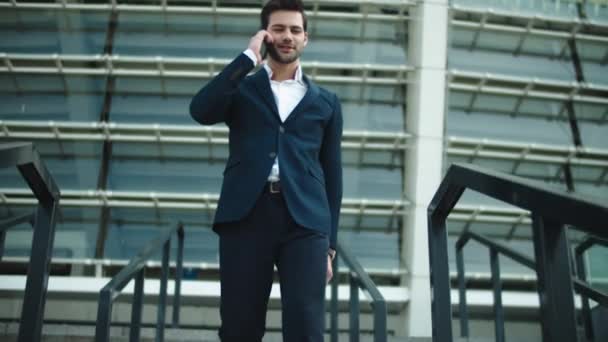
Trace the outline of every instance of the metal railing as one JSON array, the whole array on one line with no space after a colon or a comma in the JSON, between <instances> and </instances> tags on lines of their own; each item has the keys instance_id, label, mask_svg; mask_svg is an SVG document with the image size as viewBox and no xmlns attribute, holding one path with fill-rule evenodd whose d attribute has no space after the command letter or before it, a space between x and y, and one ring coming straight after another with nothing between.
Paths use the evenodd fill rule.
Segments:
<instances>
[{"instance_id":1,"label":"metal railing","mask_svg":"<svg viewBox=\"0 0 608 342\"><path fill-rule=\"evenodd\" d=\"M18 342L33 341L40 341L41 335L49 274L55 233L56 216L59 204L60 192L54 180L46 168L34 146L30 143L2 143L0 147L0 168L17 167L19 171L31 189L38 201L37 207L33 219L33 233L30 260L28 267L26 285L19 328ZM32 219L31 214L4 221L0 229L1 240L0 253L3 249L5 232L8 228Z\"/></svg>"},{"instance_id":2,"label":"metal railing","mask_svg":"<svg viewBox=\"0 0 608 342\"><path fill-rule=\"evenodd\" d=\"M349 330L350 342L359 342L359 316L360 312L359 289L360 288L368 292L372 300L371 304L373 311L373 326L374 342L387 342L387 306L384 298L373 281L358 262L356 258L338 242L337 246L337 254L344 262L349 270L350 297L349 298ZM331 284L330 323L331 342L338 342L338 275L338 256L333 260L332 267L335 274Z\"/></svg>"},{"instance_id":3,"label":"metal railing","mask_svg":"<svg viewBox=\"0 0 608 342\"><path fill-rule=\"evenodd\" d=\"M451 321L452 321L446 219L465 189L470 189L530 211L532 217L533 239L535 255L535 267L540 304L540 313L543 341L577 341L577 334L573 291L591 290L580 281L573 281L570 262L569 246L564 225L569 225L587 233L603 239L608 239L608 232L605 228L605 224L608 220L608 206L552 189L541 183L506 174L488 170L477 166L455 164L450 167L428 208L430 276L432 315L432 333L434 341L448 342L453 340ZM493 269L497 276L499 270L497 258L499 251L519 262L529 264L529 260L516 253L511 253L495 245L491 250ZM496 284L501 285L497 278L494 282L496 296Z\"/></svg>"},{"instance_id":4,"label":"metal railing","mask_svg":"<svg viewBox=\"0 0 608 342\"><path fill-rule=\"evenodd\" d=\"M502 286L498 256L503 255L536 272L536 263L532 258L518 252L507 246L470 231L467 231L461 234L455 245L457 269L457 275L459 290L459 312L461 337L469 337L469 323L466 295L465 272L464 266L463 249L471 239L489 248L490 253L491 278L493 287L493 305L495 329L495 341L500 342L505 342L504 316L502 302ZM578 279L573 278L574 291L581 295L582 303L582 316L587 340L594 341L589 297L603 306L608 307L608 295L594 289L586 283L586 278L582 254L589 248L597 244L608 247L608 242L594 237L589 237L575 248Z\"/></svg>"},{"instance_id":5,"label":"metal railing","mask_svg":"<svg viewBox=\"0 0 608 342\"><path fill-rule=\"evenodd\" d=\"M498 256L500 254L508 257L516 262L534 270L536 266L534 260L504 245L472 232L464 232L459 238L456 243L456 250L457 276L459 288L459 312L461 335L463 337L469 337L468 313L466 295L465 272L464 266L463 249L470 240L474 240L489 248L490 253L491 277L493 288L493 305L495 329L495 341L500 342L505 342L504 317L502 302L502 286Z\"/></svg>"},{"instance_id":6,"label":"metal railing","mask_svg":"<svg viewBox=\"0 0 608 342\"><path fill-rule=\"evenodd\" d=\"M165 316L167 297L167 286L169 274L169 258L172 234L177 231L178 239L178 248L173 299L172 326L178 327L179 319L183 254L184 232L183 225L180 221L175 227L168 229L159 237L151 241L117 274L100 290L95 338L97 342L110 342L110 331L112 308L113 303L123 289L131 280L135 278L130 327L130 342L139 341L141 324L144 292L145 265L149 258L153 255L162 247L162 265L159 296L157 308L156 342L164 341Z\"/></svg>"},{"instance_id":7,"label":"metal railing","mask_svg":"<svg viewBox=\"0 0 608 342\"><path fill-rule=\"evenodd\" d=\"M583 259L584 254L587 250L595 245L600 245L608 248L608 240L606 240L590 236L585 239L585 240L575 247L575 258L577 274L578 279L575 280L575 289L578 288L581 296L582 311L581 311L586 340L592 341L595 339L589 299L593 299L601 305L608 308L608 296L604 294L589 288L589 286L586 286L587 279L584 258Z\"/></svg>"}]
</instances>

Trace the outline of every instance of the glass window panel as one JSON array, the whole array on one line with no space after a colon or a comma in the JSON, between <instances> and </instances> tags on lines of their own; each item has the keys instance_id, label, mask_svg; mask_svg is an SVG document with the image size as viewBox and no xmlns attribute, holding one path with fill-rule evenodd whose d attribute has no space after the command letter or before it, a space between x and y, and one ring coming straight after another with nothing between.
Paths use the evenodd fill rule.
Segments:
<instances>
[{"instance_id":1,"label":"glass window panel","mask_svg":"<svg viewBox=\"0 0 608 342\"><path fill-rule=\"evenodd\" d=\"M381 104L376 104L341 101L342 109L344 120L344 130L364 130L390 132L400 132L404 131L404 118L403 109L401 106Z\"/></svg>"},{"instance_id":2,"label":"glass window panel","mask_svg":"<svg viewBox=\"0 0 608 342\"><path fill-rule=\"evenodd\" d=\"M112 156L114 159L135 160L145 160L150 159L161 160L165 159L181 161L179 160L207 161L212 163L217 162L223 166L228 157L228 145L214 144L210 145L206 144L197 145L191 144L170 144L166 143L162 144L150 143L131 143L115 142Z\"/></svg>"},{"instance_id":3,"label":"glass window panel","mask_svg":"<svg viewBox=\"0 0 608 342\"><path fill-rule=\"evenodd\" d=\"M579 127L581 136L584 146L588 147L592 147L602 149L608 149L608 121L604 121L604 122L600 124L596 123L578 122Z\"/></svg>"},{"instance_id":4,"label":"glass window panel","mask_svg":"<svg viewBox=\"0 0 608 342\"><path fill-rule=\"evenodd\" d=\"M608 22L608 7L605 2L603 4L602 0L588 0L585 4L585 12L589 19L605 23Z\"/></svg>"},{"instance_id":5,"label":"glass window panel","mask_svg":"<svg viewBox=\"0 0 608 342\"><path fill-rule=\"evenodd\" d=\"M486 138L500 140L507 140L519 143L532 142L567 146L571 144L571 134L569 124L564 121L548 121L542 118L524 117L515 117L497 114L487 113L472 113L468 114L460 111L450 110L447 122L447 134L452 135L466 137Z\"/></svg>"},{"instance_id":6,"label":"glass window panel","mask_svg":"<svg viewBox=\"0 0 608 342\"><path fill-rule=\"evenodd\" d=\"M475 50L473 51L457 49L451 48L449 58L449 67L464 70L488 72L526 77L536 77L548 79L563 80L573 80L574 76L573 66L571 61L563 60L554 60L543 57L523 56L525 55L516 56L509 54Z\"/></svg>"},{"instance_id":7,"label":"glass window panel","mask_svg":"<svg viewBox=\"0 0 608 342\"><path fill-rule=\"evenodd\" d=\"M114 94L122 95L127 94L142 96L146 96L152 94L158 97L159 95L166 96L170 95L174 96L178 95L185 96L183 104L184 108L188 109L190 98L196 94L209 79L182 78L138 77L124 76L120 76L115 78Z\"/></svg>"},{"instance_id":8,"label":"glass window panel","mask_svg":"<svg viewBox=\"0 0 608 342\"><path fill-rule=\"evenodd\" d=\"M199 125L191 117L189 113L189 107L191 99L195 92L190 96L180 96L134 95L113 96L110 114L110 118L113 122L136 123L147 123L172 124Z\"/></svg>"},{"instance_id":9,"label":"glass window panel","mask_svg":"<svg viewBox=\"0 0 608 342\"><path fill-rule=\"evenodd\" d=\"M16 166L14 167L0 168L0 187L5 188L16 189L27 188L29 191L29 187L21 174L18 170ZM2 140L2 143L10 142L8 141Z\"/></svg>"},{"instance_id":10,"label":"glass window panel","mask_svg":"<svg viewBox=\"0 0 608 342\"><path fill-rule=\"evenodd\" d=\"M164 31L183 34L190 33L206 33L213 32L213 20L208 16L203 15L182 13L178 14L170 13L165 14L161 13L140 13L135 12L131 13L124 13L120 15L118 28L120 32L129 33L140 33L148 31L153 32ZM240 17L239 21L234 20L237 27L242 27L241 21L251 21L246 17Z\"/></svg>"},{"instance_id":11,"label":"glass window panel","mask_svg":"<svg viewBox=\"0 0 608 342\"><path fill-rule=\"evenodd\" d=\"M344 167L343 173L344 181L344 197L351 198L390 199L400 199L402 191L402 175L401 169L371 168Z\"/></svg>"},{"instance_id":12,"label":"glass window panel","mask_svg":"<svg viewBox=\"0 0 608 342\"><path fill-rule=\"evenodd\" d=\"M576 44L578 52L583 61L598 63L603 61L605 57L607 52L607 48L605 43L577 39ZM607 17L608 19L608 12Z\"/></svg>"},{"instance_id":13,"label":"glass window panel","mask_svg":"<svg viewBox=\"0 0 608 342\"><path fill-rule=\"evenodd\" d=\"M369 268L386 269L395 269L399 268L399 239L397 233L390 233L390 234L370 232L364 232L342 231L339 235L340 243L354 255L363 267Z\"/></svg>"},{"instance_id":14,"label":"glass window panel","mask_svg":"<svg viewBox=\"0 0 608 342\"><path fill-rule=\"evenodd\" d=\"M163 159L145 159L113 158L110 167L108 182L108 188L115 190L128 191L149 191L195 193L210 192L219 194L224 166L224 162L210 164L206 161L194 159L177 159L169 154ZM115 146L115 149L129 147L125 145Z\"/></svg>"},{"instance_id":15,"label":"glass window panel","mask_svg":"<svg viewBox=\"0 0 608 342\"><path fill-rule=\"evenodd\" d=\"M222 15L218 16L173 14L125 13L119 17L118 31L116 35L115 52L128 55L164 55L193 57L210 56L218 58L232 58L247 47L249 37L257 31L259 26L259 16L244 16ZM352 62L405 63L405 53L398 43L403 41L404 29L402 25L390 23L369 22L365 24L363 40L358 43L350 40L360 38L362 28L360 21L310 20L309 31L310 44L306 49L305 59L320 59L326 61ZM351 61L343 59L352 57Z\"/></svg>"},{"instance_id":16,"label":"glass window panel","mask_svg":"<svg viewBox=\"0 0 608 342\"><path fill-rule=\"evenodd\" d=\"M608 68L605 63L601 64L593 63L582 63L583 74L586 82L599 83L605 87L608 83ZM604 54L608 53L605 49Z\"/></svg>"},{"instance_id":17,"label":"glass window panel","mask_svg":"<svg viewBox=\"0 0 608 342\"><path fill-rule=\"evenodd\" d=\"M582 121L589 121L601 124L608 120L608 110L605 105L597 104L579 103L575 103L574 107L575 109L576 116L579 121L579 126Z\"/></svg>"},{"instance_id":18,"label":"glass window panel","mask_svg":"<svg viewBox=\"0 0 608 342\"><path fill-rule=\"evenodd\" d=\"M490 260L488 248L475 241L471 240L464 248L463 256L465 264L465 273L476 272L490 273ZM509 274L530 275L534 275L535 272L519 264L504 256L499 256L501 275ZM515 250L534 259L534 254L532 242L527 240L513 240L509 241L501 240L495 240ZM448 238L448 253L450 265L450 270L456 271L455 246L457 236L449 237Z\"/></svg>"},{"instance_id":19,"label":"glass window panel","mask_svg":"<svg viewBox=\"0 0 608 342\"><path fill-rule=\"evenodd\" d=\"M69 190L88 189L92 189L96 188L97 180L99 171L101 151L101 144L96 142L77 142L39 141L35 141L34 144L47 168L57 184L60 190L71 189ZM0 174L7 176L2 178L2 183L11 188L27 188L21 176L13 172L12 168L7 169L0 169ZM9 142L5 140L2 142Z\"/></svg>"},{"instance_id":20,"label":"glass window panel","mask_svg":"<svg viewBox=\"0 0 608 342\"><path fill-rule=\"evenodd\" d=\"M15 53L43 53L80 54L97 54L103 52L109 16L108 12L83 11L27 10L3 9L0 19L0 51Z\"/></svg>"},{"instance_id":21,"label":"glass window panel","mask_svg":"<svg viewBox=\"0 0 608 342\"><path fill-rule=\"evenodd\" d=\"M352 149L343 149L342 154L342 161L343 165L356 165L369 167L376 166L385 166L391 169L403 165L403 155L402 151L396 150L370 150Z\"/></svg>"},{"instance_id":22,"label":"glass window panel","mask_svg":"<svg viewBox=\"0 0 608 342\"><path fill-rule=\"evenodd\" d=\"M321 83L321 86L324 87L333 92L339 97L342 103L353 102L379 104L402 105L405 101L405 93L403 88L401 87L386 85L365 85L355 84ZM374 88L373 92L370 88Z\"/></svg>"},{"instance_id":23,"label":"glass window panel","mask_svg":"<svg viewBox=\"0 0 608 342\"><path fill-rule=\"evenodd\" d=\"M8 93L10 94L0 94L0 119L5 120L68 121L95 121L99 120L103 104L103 97L95 95L89 94L69 93L65 94L31 93L19 94Z\"/></svg>"},{"instance_id":24,"label":"glass window panel","mask_svg":"<svg viewBox=\"0 0 608 342\"><path fill-rule=\"evenodd\" d=\"M92 93L103 94L106 89L106 77L84 76L73 76L45 74L34 75L26 74L14 74L12 75L0 75L0 91L13 93L17 90L20 94L30 92L39 92L44 94L45 97L47 93L56 93L63 94L68 93L73 94Z\"/></svg>"},{"instance_id":25,"label":"glass window panel","mask_svg":"<svg viewBox=\"0 0 608 342\"><path fill-rule=\"evenodd\" d=\"M608 177L608 175L604 176L608 171L606 168L590 167L581 166L577 165L571 165L571 170L573 179L575 183L581 182L582 183L589 183L597 185L604 182L608 182L605 178Z\"/></svg>"},{"instance_id":26,"label":"glass window panel","mask_svg":"<svg viewBox=\"0 0 608 342\"><path fill-rule=\"evenodd\" d=\"M464 92L452 90L448 92L447 98L450 108L468 108L471 102L471 98L473 97L473 92Z\"/></svg>"},{"instance_id":27,"label":"glass window panel","mask_svg":"<svg viewBox=\"0 0 608 342\"><path fill-rule=\"evenodd\" d=\"M576 2L574 1L569 2L568 0L557 1L537 0L522 0L518 1L506 0L454 0L454 4L470 7L475 7L484 9L489 8L499 9L505 11L512 11L531 15L536 14L542 14L567 18L577 17Z\"/></svg>"},{"instance_id":28,"label":"glass window panel","mask_svg":"<svg viewBox=\"0 0 608 342\"><path fill-rule=\"evenodd\" d=\"M460 199L458 203L460 204L475 205L480 205L505 208L517 209L517 207L508 204L502 201L498 200L486 195L470 189L466 189Z\"/></svg>"},{"instance_id":29,"label":"glass window panel","mask_svg":"<svg viewBox=\"0 0 608 342\"><path fill-rule=\"evenodd\" d=\"M582 195L588 199L600 203L608 203L608 183L605 177L604 184L598 185L600 184L575 182L575 192L580 195Z\"/></svg>"},{"instance_id":30,"label":"glass window panel","mask_svg":"<svg viewBox=\"0 0 608 342\"><path fill-rule=\"evenodd\" d=\"M407 64L406 52L403 47L392 43L380 43L371 41L365 42L339 41L312 38L303 55L303 60L321 60L325 62L352 63L372 63L394 65L398 65Z\"/></svg>"},{"instance_id":31,"label":"glass window panel","mask_svg":"<svg viewBox=\"0 0 608 342\"><path fill-rule=\"evenodd\" d=\"M132 208L112 208L111 223L109 227L105 248L105 257L113 259L129 259L133 257L151 241L167 229L174 227L177 221L183 219L185 223L184 252L184 262L218 262L218 239L216 234L210 229L204 225L194 225L193 222L209 222L207 213L200 211L194 212L190 211L162 210L157 211L153 209L142 208L138 209ZM177 243L177 237L173 234L171 245L171 261L176 261ZM160 261L162 249L155 253L152 260Z\"/></svg>"},{"instance_id":32,"label":"glass window panel","mask_svg":"<svg viewBox=\"0 0 608 342\"><path fill-rule=\"evenodd\" d=\"M56 223L53 253L53 258L90 258L94 257L98 226L100 212L98 208L78 208L62 206ZM28 224L23 224L11 229L7 232L5 250L4 256L23 257L30 257L33 232L32 227ZM21 207L17 208L11 208L11 213L8 217L15 215L30 213L35 211L35 207Z\"/></svg>"},{"instance_id":33,"label":"glass window panel","mask_svg":"<svg viewBox=\"0 0 608 342\"><path fill-rule=\"evenodd\" d=\"M516 174L525 177L538 178L542 179L549 180L563 179L563 169L561 165L541 163L533 163L525 162L521 163L517 169Z\"/></svg>"},{"instance_id":34,"label":"glass window panel","mask_svg":"<svg viewBox=\"0 0 608 342\"><path fill-rule=\"evenodd\" d=\"M476 158L472 159L467 156L461 156L449 155L448 160L448 165L446 165L446 172L449 164L454 163L473 163L480 166L493 170L511 173L511 171L513 168L513 161L509 160L500 159L480 158Z\"/></svg>"},{"instance_id":35,"label":"glass window panel","mask_svg":"<svg viewBox=\"0 0 608 342\"><path fill-rule=\"evenodd\" d=\"M556 117L561 118L557 121L565 122L567 117L567 113L564 109L563 102L549 101L542 99L526 98L522 100L519 109L516 114L519 115L540 116L546 118L550 116L556 118Z\"/></svg>"},{"instance_id":36,"label":"glass window panel","mask_svg":"<svg viewBox=\"0 0 608 342\"><path fill-rule=\"evenodd\" d=\"M608 267L605 266L608 261L608 248L600 246L595 246L587 251L588 255L587 259L589 263L588 265L589 269L588 279L592 280L598 278L608 281Z\"/></svg>"}]
</instances>

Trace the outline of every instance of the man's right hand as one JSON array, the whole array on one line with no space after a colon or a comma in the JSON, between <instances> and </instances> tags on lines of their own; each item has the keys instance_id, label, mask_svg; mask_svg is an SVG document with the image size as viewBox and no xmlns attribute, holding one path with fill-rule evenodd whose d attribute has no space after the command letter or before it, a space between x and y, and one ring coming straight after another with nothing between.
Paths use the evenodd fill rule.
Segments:
<instances>
[{"instance_id":1,"label":"man's right hand","mask_svg":"<svg viewBox=\"0 0 608 342\"><path fill-rule=\"evenodd\" d=\"M259 65L263 60L261 53L261 47L264 42L269 43L273 43L273 39L271 35L268 31L264 30L260 30L251 38L249 44L248 48L252 50L255 54Z\"/></svg>"}]
</instances>

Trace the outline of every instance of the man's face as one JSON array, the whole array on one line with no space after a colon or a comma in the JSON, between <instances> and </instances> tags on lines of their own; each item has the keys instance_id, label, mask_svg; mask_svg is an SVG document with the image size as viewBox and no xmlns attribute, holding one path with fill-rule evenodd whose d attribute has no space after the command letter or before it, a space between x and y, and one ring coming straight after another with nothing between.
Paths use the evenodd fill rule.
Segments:
<instances>
[{"instance_id":1,"label":"man's face","mask_svg":"<svg viewBox=\"0 0 608 342\"><path fill-rule=\"evenodd\" d=\"M304 30L303 25L303 19L301 13L294 11L279 10L274 12L270 15L267 30L272 36L275 41L271 44L267 44L267 49L269 54L272 59L280 63L289 64L297 60L300 56L307 43L307 34Z\"/></svg>"}]
</instances>

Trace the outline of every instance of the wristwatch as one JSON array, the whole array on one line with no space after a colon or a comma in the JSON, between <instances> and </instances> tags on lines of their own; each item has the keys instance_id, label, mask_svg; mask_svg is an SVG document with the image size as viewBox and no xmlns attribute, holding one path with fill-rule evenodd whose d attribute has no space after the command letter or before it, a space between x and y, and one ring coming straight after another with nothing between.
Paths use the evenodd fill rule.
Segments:
<instances>
[{"instance_id":1,"label":"wristwatch","mask_svg":"<svg viewBox=\"0 0 608 342\"><path fill-rule=\"evenodd\" d=\"M336 251L332 249L329 249L328 251L328 255L330 256L332 261L334 260L336 255Z\"/></svg>"}]
</instances>

